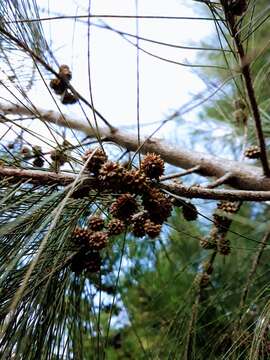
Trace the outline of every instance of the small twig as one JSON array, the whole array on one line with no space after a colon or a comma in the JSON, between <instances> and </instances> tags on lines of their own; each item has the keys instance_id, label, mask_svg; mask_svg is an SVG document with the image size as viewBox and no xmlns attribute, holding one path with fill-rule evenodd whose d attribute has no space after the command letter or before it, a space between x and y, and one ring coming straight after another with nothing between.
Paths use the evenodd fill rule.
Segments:
<instances>
[{"instance_id":1,"label":"small twig","mask_svg":"<svg viewBox=\"0 0 270 360\"><path fill-rule=\"evenodd\" d=\"M232 175L233 174L229 172L229 173L226 174L219 178L215 181L205 186L205 188L212 189L221 185L225 183Z\"/></svg>"},{"instance_id":2,"label":"small twig","mask_svg":"<svg viewBox=\"0 0 270 360\"><path fill-rule=\"evenodd\" d=\"M170 174L166 176L162 176L160 179L160 181L164 181L176 178L182 177L189 174L193 173L199 170L200 169L200 165L196 165L198 166L195 166L183 172L173 173L175 174Z\"/></svg>"}]
</instances>

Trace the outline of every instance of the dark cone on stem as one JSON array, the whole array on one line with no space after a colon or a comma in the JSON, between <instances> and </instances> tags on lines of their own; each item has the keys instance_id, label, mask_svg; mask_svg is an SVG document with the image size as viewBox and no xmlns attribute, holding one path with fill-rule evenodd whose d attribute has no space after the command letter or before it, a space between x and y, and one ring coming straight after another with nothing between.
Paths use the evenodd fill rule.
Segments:
<instances>
[{"instance_id":1,"label":"dark cone on stem","mask_svg":"<svg viewBox=\"0 0 270 360\"><path fill-rule=\"evenodd\" d=\"M122 165L116 162L108 161L106 161L101 167L99 171L99 177L98 177L101 182L103 187L107 189L117 190L121 190L122 192L122 186L124 173L124 169Z\"/></svg>"},{"instance_id":2,"label":"dark cone on stem","mask_svg":"<svg viewBox=\"0 0 270 360\"><path fill-rule=\"evenodd\" d=\"M108 244L108 233L103 231L99 231L97 232L91 233L88 238L88 246L91 250L98 251L99 251L105 248Z\"/></svg>"},{"instance_id":3,"label":"dark cone on stem","mask_svg":"<svg viewBox=\"0 0 270 360\"><path fill-rule=\"evenodd\" d=\"M246 147L245 153L244 153L246 157L252 159L256 159L260 158L260 154L261 156L260 148L256 145L252 145L254 146L251 146L247 148Z\"/></svg>"},{"instance_id":4,"label":"dark cone on stem","mask_svg":"<svg viewBox=\"0 0 270 360\"><path fill-rule=\"evenodd\" d=\"M155 238L156 237L160 234L161 230L161 225L159 224L157 224L148 219L145 223L144 226L145 231L147 235L151 238Z\"/></svg>"},{"instance_id":5,"label":"dark cone on stem","mask_svg":"<svg viewBox=\"0 0 270 360\"><path fill-rule=\"evenodd\" d=\"M112 219L107 225L107 229L109 236L119 235L125 231L125 226L124 222L118 219Z\"/></svg>"},{"instance_id":6,"label":"dark cone on stem","mask_svg":"<svg viewBox=\"0 0 270 360\"><path fill-rule=\"evenodd\" d=\"M70 91L68 89L66 90L65 90L61 97L61 100L62 104L66 105L70 105L75 104L78 100L76 96Z\"/></svg>"},{"instance_id":7,"label":"dark cone on stem","mask_svg":"<svg viewBox=\"0 0 270 360\"><path fill-rule=\"evenodd\" d=\"M103 150L102 148L98 148L94 149L91 149L87 150L83 156L83 161L85 162L90 158L89 162L87 164L87 169L91 172L95 174L97 174L101 167L107 160L107 156Z\"/></svg>"},{"instance_id":8,"label":"dark cone on stem","mask_svg":"<svg viewBox=\"0 0 270 360\"><path fill-rule=\"evenodd\" d=\"M104 220L99 216L93 216L88 219L88 226L91 231L99 231L103 229L104 225Z\"/></svg>"},{"instance_id":9,"label":"dark cone on stem","mask_svg":"<svg viewBox=\"0 0 270 360\"><path fill-rule=\"evenodd\" d=\"M143 195L143 204L144 208L148 211L149 215L149 217L153 222L161 224L171 215L172 207L172 203L170 198L165 196L161 191L155 188L151 188L147 193Z\"/></svg>"},{"instance_id":10,"label":"dark cone on stem","mask_svg":"<svg viewBox=\"0 0 270 360\"><path fill-rule=\"evenodd\" d=\"M94 251L86 255L85 263L84 265L86 270L92 273L96 273L100 271L101 265L101 257L99 253Z\"/></svg>"},{"instance_id":11,"label":"dark cone on stem","mask_svg":"<svg viewBox=\"0 0 270 360\"><path fill-rule=\"evenodd\" d=\"M232 0L230 1L229 2L229 9L232 14L236 16L242 16L246 11L248 7L247 0Z\"/></svg>"},{"instance_id":12,"label":"dark cone on stem","mask_svg":"<svg viewBox=\"0 0 270 360\"><path fill-rule=\"evenodd\" d=\"M182 213L184 218L188 221L192 221L196 220L198 216L198 212L195 206L191 203L184 203L182 206Z\"/></svg>"},{"instance_id":13,"label":"dark cone on stem","mask_svg":"<svg viewBox=\"0 0 270 360\"><path fill-rule=\"evenodd\" d=\"M158 155L154 153L147 153L143 160L142 160L140 168L142 172L144 172L147 177L158 180L160 176L162 176L164 172L164 162L159 155Z\"/></svg>"},{"instance_id":14,"label":"dark cone on stem","mask_svg":"<svg viewBox=\"0 0 270 360\"><path fill-rule=\"evenodd\" d=\"M36 157L33 161L33 165L36 167L43 167L44 163L44 162L43 158L39 157Z\"/></svg>"},{"instance_id":15,"label":"dark cone on stem","mask_svg":"<svg viewBox=\"0 0 270 360\"><path fill-rule=\"evenodd\" d=\"M222 201L217 204L217 209L221 210L225 212L233 214L237 212L239 208L239 203L237 202L226 201Z\"/></svg>"},{"instance_id":16,"label":"dark cone on stem","mask_svg":"<svg viewBox=\"0 0 270 360\"><path fill-rule=\"evenodd\" d=\"M129 192L118 197L118 199L111 205L110 209L110 213L115 217L121 220L128 220L134 214L138 207L137 203L135 199Z\"/></svg>"},{"instance_id":17,"label":"dark cone on stem","mask_svg":"<svg viewBox=\"0 0 270 360\"><path fill-rule=\"evenodd\" d=\"M60 79L56 78L51 80L49 86L50 84L50 88L52 88L54 90L55 94L59 95L63 94L66 89L66 84Z\"/></svg>"}]
</instances>

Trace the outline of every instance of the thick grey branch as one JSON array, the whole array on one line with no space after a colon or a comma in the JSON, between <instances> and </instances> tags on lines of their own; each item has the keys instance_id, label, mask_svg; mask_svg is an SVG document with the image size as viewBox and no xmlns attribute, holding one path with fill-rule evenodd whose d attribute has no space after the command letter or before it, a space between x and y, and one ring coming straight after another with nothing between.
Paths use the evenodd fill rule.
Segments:
<instances>
[{"instance_id":1,"label":"thick grey branch","mask_svg":"<svg viewBox=\"0 0 270 360\"><path fill-rule=\"evenodd\" d=\"M270 190L270 179L264 176L260 168L253 166L247 165L241 162L232 161L210 155L205 153L201 153L174 146L158 139L146 140L141 150L142 153L153 152L160 154L164 161L171 164L184 169L189 169L196 166L201 166L196 173L209 177L220 178L228 173L232 173L226 183L236 188L246 190ZM48 111L40 109L36 110L30 110L22 106L5 104L0 104L0 110L5 114L28 115L35 115L43 121L56 124L63 127L68 127L82 132L90 137L96 137L96 130L92 128L86 123L66 116L64 117L60 114L52 111ZM99 128L99 135L107 141L111 141L131 151L136 151L138 148L137 136L120 130L111 131L109 128ZM141 143L145 140L142 138Z\"/></svg>"}]
</instances>

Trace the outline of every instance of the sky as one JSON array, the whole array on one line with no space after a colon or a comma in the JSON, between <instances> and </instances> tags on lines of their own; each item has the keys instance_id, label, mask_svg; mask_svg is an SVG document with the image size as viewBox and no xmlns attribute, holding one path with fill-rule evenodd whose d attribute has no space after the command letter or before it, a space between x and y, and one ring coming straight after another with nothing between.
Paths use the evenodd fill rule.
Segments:
<instances>
[{"instance_id":1,"label":"sky","mask_svg":"<svg viewBox=\"0 0 270 360\"><path fill-rule=\"evenodd\" d=\"M91 26L90 31L90 64L92 95L95 107L111 122L117 126L136 125L137 113L136 47L127 42L119 35L107 30ZM201 80L186 67L162 61L140 51L139 62L140 121L143 123L162 120L166 116L189 100L192 94L202 91L205 87ZM72 84L89 100L87 19L83 19L84 23L61 19L42 23L46 36L51 39L54 54L60 64L65 63L72 67L73 73ZM139 36L183 46L197 46L211 34L212 28L208 21L139 19ZM193 2L170 0L165 1L147 0L138 2L138 15L187 16L201 16L194 12ZM193 50L182 50L140 41L139 45L144 49L157 55L177 62L198 63L197 52ZM91 14L135 15L135 1L125 0L97 0L91 2ZM44 17L49 6L50 14L81 15L88 13L88 1L82 1L66 0L64 9L63 2L55 1L44 1L38 0L38 5L44 9ZM119 30L136 34L136 19L113 19L103 18L106 23ZM32 97L37 97L36 102L42 107L56 107L49 98L41 97L33 91ZM68 111L80 116L78 106L70 106ZM96 23L100 23L98 19L92 19ZM134 42L134 38L128 38Z\"/></svg>"},{"instance_id":2,"label":"sky","mask_svg":"<svg viewBox=\"0 0 270 360\"><path fill-rule=\"evenodd\" d=\"M87 25L87 18L74 19L53 19L42 22L45 36L58 63L69 65L73 72L72 85L90 102L89 81L90 77L94 107L112 124L117 127L136 129L136 121L139 116L142 134L150 134L159 124L148 127L144 124L161 121L206 89L205 85L196 74L196 69L165 61L139 50L139 80L137 84L137 51L134 38L128 37L124 38L116 33L96 26L106 24L118 30L136 35L136 19L109 18L101 17L91 18L90 31ZM213 24L209 21L194 19L148 19L138 19L138 33L142 37L179 46L200 47L202 41L207 42L213 33ZM198 18L202 16L202 5L190 0L143 0L138 0L138 15L145 16L193 17ZM45 85L37 73L35 82L28 95L34 105L38 108L59 111L79 119L85 119L86 115L93 122L93 115L89 108L84 107L84 114L79 104L67 106L62 105L58 96L50 97L47 87L52 76L45 73ZM65 7L61 1L35 0L40 10L40 18L51 17L59 14L64 16L87 15L89 11L89 0L65 0ZM197 50L174 48L140 40L139 46L146 51L163 58L179 63L192 64L205 63L206 59L201 59ZM136 15L136 0L91 0L90 14L99 15ZM54 141L49 130L39 122L31 121L28 126L35 132L48 139L53 147ZM172 136L175 124L169 123L156 135L160 138ZM28 142L46 146L42 141L27 135ZM26 61L20 69L21 73L30 71ZM137 85L139 89L139 110L137 110ZM56 71L56 64L52 64ZM186 140L184 132L182 138Z\"/></svg>"}]
</instances>

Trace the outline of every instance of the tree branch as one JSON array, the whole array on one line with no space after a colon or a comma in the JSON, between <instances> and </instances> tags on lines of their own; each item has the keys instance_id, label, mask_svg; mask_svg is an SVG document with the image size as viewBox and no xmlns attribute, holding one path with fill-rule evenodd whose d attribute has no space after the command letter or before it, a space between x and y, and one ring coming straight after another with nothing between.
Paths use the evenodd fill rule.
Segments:
<instances>
[{"instance_id":1,"label":"tree branch","mask_svg":"<svg viewBox=\"0 0 270 360\"><path fill-rule=\"evenodd\" d=\"M263 176L261 169L257 167L244 164L241 162L233 161L215 157L205 153L201 153L173 146L159 139L154 138L149 140L141 139L141 143L145 142L140 153L154 152L158 154L168 163L184 169L189 169L196 166L200 167L197 173L204 176L219 178L230 172L231 176L226 183L236 188L246 190L254 190L258 191L265 190L270 190L270 179ZM18 105L5 104L1 103L0 109L4 114L23 115L25 116L34 115L40 120L58 125L58 126L71 128L82 132L89 137L96 137L96 130L85 122L66 116L64 117L60 114L56 112L39 109L30 110L22 106ZM104 138L104 141L111 141L125 148L130 151L136 151L138 148L137 136L120 130L111 130L107 127L98 129L100 136ZM6 119L2 119L2 122L6 122Z\"/></svg>"},{"instance_id":2,"label":"tree branch","mask_svg":"<svg viewBox=\"0 0 270 360\"><path fill-rule=\"evenodd\" d=\"M179 184L172 183L164 184L159 183L158 186L162 189L174 195L187 198L196 198L216 200L247 201L252 201L261 202L270 200L270 191L249 191L241 190L219 189L209 189L196 186L190 187ZM73 182L76 178L76 174L62 173L58 173L47 171L15 168L9 167L0 167L0 179L5 179L5 181L13 183L19 180L25 180L34 184L38 184L49 185L53 184L60 185L67 185ZM82 179L83 184L89 186L89 190L92 187L96 188L97 180L91 176L85 175Z\"/></svg>"}]
</instances>

